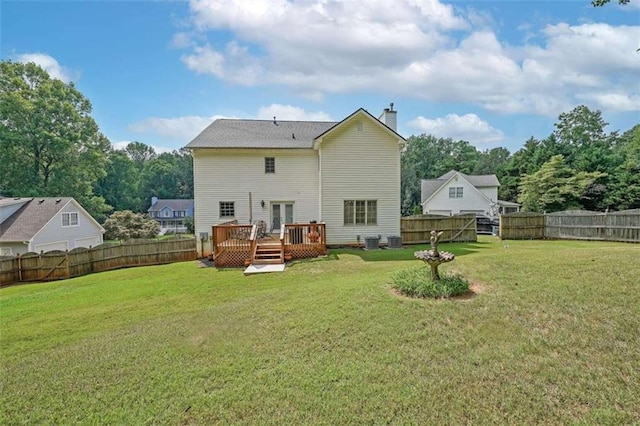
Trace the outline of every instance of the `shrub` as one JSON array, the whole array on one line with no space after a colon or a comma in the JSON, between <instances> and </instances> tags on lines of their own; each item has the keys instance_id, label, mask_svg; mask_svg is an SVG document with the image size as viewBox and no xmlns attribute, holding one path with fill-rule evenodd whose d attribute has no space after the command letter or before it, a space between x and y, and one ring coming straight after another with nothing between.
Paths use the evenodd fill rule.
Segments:
<instances>
[{"instance_id":1,"label":"shrub","mask_svg":"<svg viewBox=\"0 0 640 426\"><path fill-rule=\"evenodd\" d=\"M440 280L432 281L429 268L421 267L419 268L401 270L396 272L393 277L393 287L401 293L409 297L430 298L445 298L466 293L469 289L469 283L466 279L459 275L451 274L442 274Z\"/></svg>"},{"instance_id":2,"label":"shrub","mask_svg":"<svg viewBox=\"0 0 640 426\"><path fill-rule=\"evenodd\" d=\"M154 238L158 235L160 228L159 223L147 215L126 210L114 212L105 222L103 226L105 230L105 238L116 240L123 240L143 238Z\"/></svg>"}]
</instances>

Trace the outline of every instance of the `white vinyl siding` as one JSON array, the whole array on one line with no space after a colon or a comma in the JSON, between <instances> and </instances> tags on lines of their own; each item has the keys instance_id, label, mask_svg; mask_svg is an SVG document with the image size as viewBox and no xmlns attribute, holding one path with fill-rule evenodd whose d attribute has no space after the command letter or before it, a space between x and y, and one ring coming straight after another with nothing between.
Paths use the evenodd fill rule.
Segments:
<instances>
[{"instance_id":1,"label":"white vinyl siding","mask_svg":"<svg viewBox=\"0 0 640 426\"><path fill-rule=\"evenodd\" d=\"M249 224L251 210L253 223L259 220L271 224L271 202L295 202L295 221L302 223L320 219L318 203L318 162L317 151L310 149L281 149L277 150L259 149L252 150L232 149L193 149L194 173L194 197L196 201L194 211L195 233L206 232L210 238L213 225L229 221L219 217L219 201L235 201L235 219L241 224ZM277 173L265 174L265 157L277 157ZM208 243L204 252L209 254L210 247ZM338 210L342 213L342 205ZM249 203L251 198L251 209Z\"/></svg>"},{"instance_id":2,"label":"white vinyl siding","mask_svg":"<svg viewBox=\"0 0 640 426\"><path fill-rule=\"evenodd\" d=\"M433 214L436 212L447 212L454 215L466 211L480 212L486 215L490 215L492 203L488 200L485 194L477 189L466 180L459 176L455 176L451 180L432 195L423 205L423 212ZM452 192L456 194L456 197L451 197ZM458 197L458 194L465 196Z\"/></svg>"},{"instance_id":3,"label":"white vinyl siding","mask_svg":"<svg viewBox=\"0 0 640 426\"><path fill-rule=\"evenodd\" d=\"M57 213L40 231L35 234L29 247L29 251L35 251L39 252L42 249L35 247L48 247L47 244L54 243L54 246L61 247L66 247L59 249L70 250L77 247L76 240L91 239L98 245L103 242L103 235L102 230L98 224L85 212L79 204L72 200ZM64 218L65 214L67 214L71 223L75 214L77 226L63 226Z\"/></svg>"},{"instance_id":4,"label":"white vinyl siding","mask_svg":"<svg viewBox=\"0 0 640 426\"><path fill-rule=\"evenodd\" d=\"M330 245L356 243L358 234L362 238L372 235L395 236L400 234L400 152L399 137L390 135L383 127L364 117L359 117L350 122L345 123L345 127L330 134L320 143L321 181L321 220L327 224L327 241ZM345 207L344 200L376 200L375 216L368 217L366 207L363 213L370 223L366 226L345 223L344 213ZM362 130L358 130L357 123L360 119L364 123ZM358 209L354 202L354 210Z\"/></svg>"}]
</instances>

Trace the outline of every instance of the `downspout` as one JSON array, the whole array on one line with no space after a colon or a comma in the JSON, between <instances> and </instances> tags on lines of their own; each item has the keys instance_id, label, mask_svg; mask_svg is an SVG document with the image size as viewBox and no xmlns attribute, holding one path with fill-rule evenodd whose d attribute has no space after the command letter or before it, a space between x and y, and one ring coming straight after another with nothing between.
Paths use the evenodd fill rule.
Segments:
<instances>
[{"instance_id":1,"label":"downspout","mask_svg":"<svg viewBox=\"0 0 640 426\"><path fill-rule=\"evenodd\" d=\"M319 192L318 199L318 209L319 207L318 216L318 222L323 222L322 211L322 201L323 197L322 192L322 156L321 152L322 150L321 139L318 149L318 176L319 180L318 185Z\"/></svg>"}]
</instances>

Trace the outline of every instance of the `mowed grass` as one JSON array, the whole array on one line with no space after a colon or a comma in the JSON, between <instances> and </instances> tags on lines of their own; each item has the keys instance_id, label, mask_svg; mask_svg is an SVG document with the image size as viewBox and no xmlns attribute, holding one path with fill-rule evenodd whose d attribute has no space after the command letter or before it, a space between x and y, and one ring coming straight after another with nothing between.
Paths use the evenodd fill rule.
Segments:
<instances>
[{"instance_id":1,"label":"mowed grass","mask_svg":"<svg viewBox=\"0 0 640 426\"><path fill-rule=\"evenodd\" d=\"M503 242L486 236L474 244L442 244L440 249L455 252L457 259L440 270L460 272L476 284L477 296L462 300L416 300L395 296L390 288L391 276L399 269L419 266L412 253L425 247L375 251L333 250L328 258L296 262L283 273L244 277L241 271L197 267L194 262L121 270L53 283L21 285L0 290L1 364L1 424L486 424L575 423L626 424L640 421L640 245L590 242L542 241Z\"/></svg>"}]
</instances>

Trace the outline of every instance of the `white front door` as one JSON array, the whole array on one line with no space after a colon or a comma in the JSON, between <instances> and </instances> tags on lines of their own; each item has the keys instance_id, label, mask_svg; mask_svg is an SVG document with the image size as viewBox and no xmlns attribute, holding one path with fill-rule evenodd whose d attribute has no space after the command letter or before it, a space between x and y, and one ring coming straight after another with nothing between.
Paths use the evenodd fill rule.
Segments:
<instances>
[{"instance_id":1,"label":"white front door","mask_svg":"<svg viewBox=\"0 0 640 426\"><path fill-rule=\"evenodd\" d=\"M274 232L280 229L283 223L285 224L289 224L293 223L294 219L294 215L293 202L271 202L271 222Z\"/></svg>"}]
</instances>

